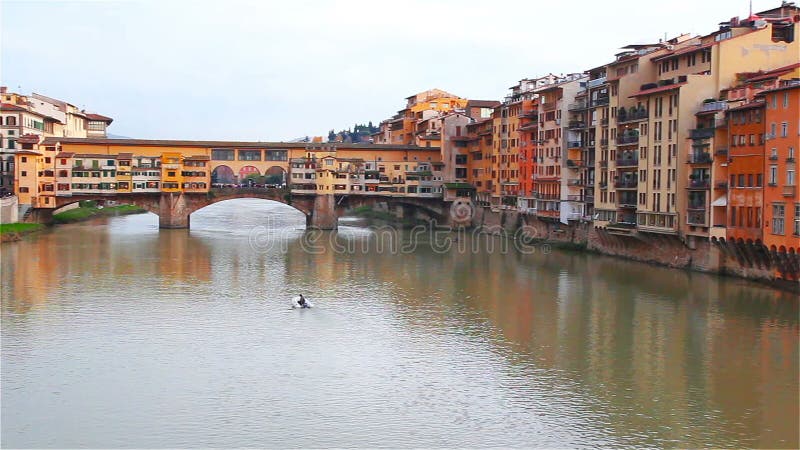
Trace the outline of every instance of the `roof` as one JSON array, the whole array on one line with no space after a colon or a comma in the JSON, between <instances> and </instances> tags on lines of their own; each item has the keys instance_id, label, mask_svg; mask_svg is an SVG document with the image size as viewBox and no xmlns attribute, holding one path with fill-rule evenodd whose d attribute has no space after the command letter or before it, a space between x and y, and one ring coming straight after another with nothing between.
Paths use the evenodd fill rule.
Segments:
<instances>
[{"instance_id":1,"label":"roof","mask_svg":"<svg viewBox=\"0 0 800 450\"><path fill-rule=\"evenodd\" d=\"M117 159L129 159L133 158L133 153L120 153L116 155Z\"/></svg>"},{"instance_id":2,"label":"roof","mask_svg":"<svg viewBox=\"0 0 800 450\"><path fill-rule=\"evenodd\" d=\"M38 144L39 142L40 136L33 134L27 134L20 136L16 141L16 142L21 143L29 143Z\"/></svg>"},{"instance_id":3,"label":"roof","mask_svg":"<svg viewBox=\"0 0 800 450\"><path fill-rule=\"evenodd\" d=\"M191 160L206 161L210 160L210 157L206 155L191 155L193 156L188 156L184 157L184 160Z\"/></svg>"},{"instance_id":4,"label":"roof","mask_svg":"<svg viewBox=\"0 0 800 450\"><path fill-rule=\"evenodd\" d=\"M648 95L661 92L667 91L678 88L683 85L688 84L685 82L680 82L682 83L677 83L644 90L642 90L629 96L629 98L640 96Z\"/></svg>"},{"instance_id":5,"label":"roof","mask_svg":"<svg viewBox=\"0 0 800 450\"><path fill-rule=\"evenodd\" d=\"M469 108L474 107L489 108L493 108L500 105L501 102L494 100L468 100L466 107Z\"/></svg>"},{"instance_id":6,"label":"roof","mask_svg":"<svg viewBox=\"0 0 800 450\"><path fill-rule=\"evenodd\" d=\"M691 44L684 47L668 53L651 58L651 61L656 62L668 58L675 57L707 48L709 48L714 45L713 41L712 43L700 44Z\"/></svg>"},{"instance_id":7,"label":"roof","mask_svg":"<svg viewBox=\"0 0 800 450\"><path fill-rule=\"evenodd\" d=\"M233 141L204 141L182 140L157 140L135 139L85 138L47 137L43 143L51 145L58 143L65 144L75 144L115 146L141 146L172 147L191 146L196 147L232 149L236 148L245 149L294 149L298 148L312 150L326 150L321 148L322 144L315 144L291 142ZM423 147L412 145L375 144L363 143L349 144L339 143L334 146L339 150L399 150L440 152L440 147Z\"/></svg>"},{"instance_id":8,"label":"roof","mask_svg":"<svg viewBox=\"0 0 800 450\"><path fill-rule=\"evenodd\" d=\"M108 159L112 157L116 157L116 155L104 154L93 154L85 153L83 154L74 154L75 159L76 158L97 158Z\"/></svg>"},{"instance_id":9,"label":"roof","mask_svg":"<svg viewBox=\"0 0 800 450\"><path fill-rule=\"evenodd\" d=\"M56 158L69 158L73 156L75 154L72 152L59 152L56 156Z\"/></svg>"},{"instance_id":10,"label":"roof","mask_svg":"<svg viewBox=\"0 0 800 450\"><path fill-rule=\"evenodd\" d=\"M749 102L742 105L736 106L738 107L729 108L728 111L736 111L756 108L761 107L765 105L765 102L761 101L752 101L754 102Z\"/></svg>"},{"instance_id":11,"label":"roof","mask_svg":"<svg viewBox=\"0 0 800 450\"><path fill-rule=\"evenodd\" d=\"M796 63L791 65L786 66L763 72L761 71L755 73L750 77L746 78L748 82L758 81L775 78L788 73L792 71L797 68L800 68L800 63Z\"/></svg>"},{"instance_id":12,"label":"roof","mask_svg":"<svg viewBox=\"0 0 800 450\"><path fill-rule=\"evenodd\" d=\"M757 96L762 96L768 93L775 92L800 88L800 80L792 80L792 82L782 85L776 88L765 90L755 95Z\"/></svg>"},{"instance_id":13,"label":"roof","mask_svg":"<svg viewBox=\"0 0 800 450\"><path fill-rule=\"evenodd\" d=\"M0 110L7 111L16 111L29 112L26 108L11 104L5 103L1 103L0 106Z\"/></svg>"},{"instance_id":14,"label":"roof","mask_svg":"<svg viewBox=\"0 0 800 450\"><path fill-rule=\"evenodd\" d=\"M114 120L112 118L98 114L92 113L84 113L85 117L90 120L95 121L102 121L108 123L106 124L110 124Z\"/></svg>"}]
</instances>

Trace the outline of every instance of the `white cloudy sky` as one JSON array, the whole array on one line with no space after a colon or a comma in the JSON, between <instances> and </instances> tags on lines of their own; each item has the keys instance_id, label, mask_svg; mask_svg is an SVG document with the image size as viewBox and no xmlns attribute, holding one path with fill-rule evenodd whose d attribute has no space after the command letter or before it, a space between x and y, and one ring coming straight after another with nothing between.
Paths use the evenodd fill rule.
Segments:
<instances>
[{"instance_id":1,"label":"white cloudy sky","mask_svg":"<svg viewBox=\"0 0 800 450\"><path fill-rule=\"evenodd\" d=\"M285 140L301 136L326 134L328 129L350 128L355 122L380 121L402 108L405 96L436 86L466 98L498 99L520 78L581 71L609 62L622 44L657 41L661 36L712 32L720 21L749 12L747 0L623 0L555 2L486 0L322 1L0 1L0 82L15 91L42 93L115 118L110 133L138 138L264 140ZM778 0L753 0L755 12L780 5Z\"/></svg>"}]
</instances>

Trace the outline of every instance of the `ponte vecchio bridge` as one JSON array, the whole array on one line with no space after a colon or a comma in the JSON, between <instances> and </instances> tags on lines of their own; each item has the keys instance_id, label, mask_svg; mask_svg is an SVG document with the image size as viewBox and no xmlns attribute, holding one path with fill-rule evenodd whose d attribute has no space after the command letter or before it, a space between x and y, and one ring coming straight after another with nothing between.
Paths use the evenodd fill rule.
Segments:
<instances>
[{"instance_id":1,"label":"ponte vecchio bridge","mask_svg":"<svg viewBox=\"0 0 800 450\"><path fill-rule=\"evenodd\" d=\"M440 223L453 224L449 212L453 201L464 202L471 192L462 185L451 186L453 198L449 198L448 183L443 183L441 155L439 147L398 146L362 144L323 144L200 141L162 141L115 139L82 139L48 138L40 142L23 142L23 148L16 154L15 187L21 205L30 205L25 220L45 223L51 220L53 211L69 204L85 200L113 201L136 205L159 216L161 228L187 228L193 212L211 204L235 198L259 198L287 204L304 213L308 226L323 229L336 229L338 217L349 208L382 203L400 215L420 213Z\"/></svg>"}]
</instances>

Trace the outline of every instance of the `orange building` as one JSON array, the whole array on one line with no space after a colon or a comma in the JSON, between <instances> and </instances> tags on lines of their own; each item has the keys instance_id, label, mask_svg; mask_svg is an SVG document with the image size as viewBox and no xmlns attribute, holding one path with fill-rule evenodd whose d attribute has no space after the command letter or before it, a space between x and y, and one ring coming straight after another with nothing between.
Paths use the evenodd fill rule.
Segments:
<instances>
[{"instance_id":1,"label":"orange building","mask_svg":"<svg viewBox=\"0 0 800 450\"><path fill-rule=\"evenodd\" d=\"M754 101L728 110L730 140L729 161L727 168L728 182L728 211L727 239L741 240L745 242L758 242L762 240L764 147L764 105L762 101ZM705 204L699 204L689 197L689 214L693 207L700 206L704 208ZM699 153L694 156L699 159L707 153Z\"/></svg>"},{"instance_id":2,"label":"orange building","mask_svg":"<svg viewBox=\"0 0 800 450\"><path fill-rule=\"evenodd\" d=\"M777 88L765 91L758 96L764 100L764 123L766 131L765 151L768 157L764 159L763 171L766 178L763 202L764 206L763 237L764 246L779 253L800 253L800 199L797 187L797 152L800 146L800 79L782 81Z\"/></svg>"}]
</instances>

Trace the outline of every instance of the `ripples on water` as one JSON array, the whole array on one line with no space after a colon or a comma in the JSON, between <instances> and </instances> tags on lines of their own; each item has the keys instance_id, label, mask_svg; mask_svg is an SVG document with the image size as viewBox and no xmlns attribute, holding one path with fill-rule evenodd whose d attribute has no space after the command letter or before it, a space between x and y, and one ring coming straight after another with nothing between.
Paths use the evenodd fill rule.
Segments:
<instances>
[{"instance_id":1,"label":"ripples on water","mask_svg":"<svg viewBox=\"0 0 800 450\"><path fill-rule=\"evenodd\" d=\"M59 227L55 231L2 247L2 446L7 447L477 447L488 446L537 447L798 447L798 301L792 296L749 283L571 253L437 253L424 246L411 255L364 252L310 254L300 246L304 220L298 212L282 205L243 200L217 204L192 215L192 230L158 230L155 215L140 215ZM366 243L375 236L357 219L342 219L338 242ZM303 291L317 306L310 310L290 310L287 299Z\"/></svg>"}]
</instances>

